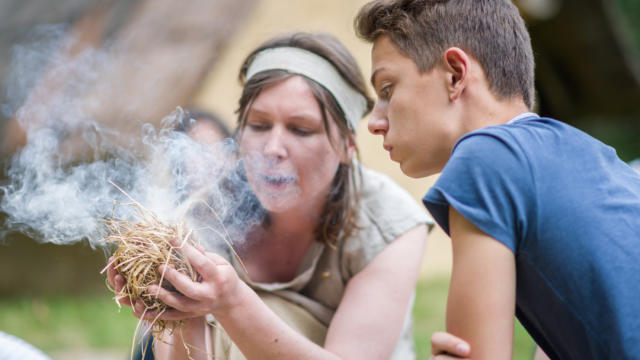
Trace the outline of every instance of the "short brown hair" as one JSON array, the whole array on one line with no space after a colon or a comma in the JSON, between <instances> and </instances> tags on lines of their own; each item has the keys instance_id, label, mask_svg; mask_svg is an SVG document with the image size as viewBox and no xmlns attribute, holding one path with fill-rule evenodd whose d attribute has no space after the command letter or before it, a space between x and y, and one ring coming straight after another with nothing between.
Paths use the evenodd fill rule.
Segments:
<instances>
[{"instance_id":1,"label":"short brown hair","mask_svg":"<svg viewBox=\"0 0 640 360\"><path fill-rule=\"evenodd\" d=\"M244 87L239 101L238 118L238 132L246 125L247 113L253 102L264 88L296 75L280 70L270 70L259 73L247 80L246 75L248 69L257 54L266 49L281 47L297 47L314 53L324 58L332 64L347 83L364 96L367 102L367 113L372 109L373 101L368 95L365 80L353 56L337 38L327 33L311 33L297 32L276 37L264 43L252 51L242 64L238 78ZM339 165L326 201L323 213L314 235L317 241L332 245L338 241L339 236L347 237L357 230L356 217L359 204L358 194L360 187L358 182L359 168L351 162ZM331 144L335 147L340 145L345 152L349 141L355 145L354 132L349 127L345 114L334 98L324 87L305 77L322 111L324 127L330 140L328 113L337 125L342 144Z\"/></svg>"},{"instance_id":2,"label":"short brown hair","mask_svg":"<svg viewBox=\"0 0 640 360\"><path fill-rule=\"evenodd\" d=\"M459 47L478 60L483 68L492 92L500 99L521 97L531 110L534 104L534 59L529 35L524 22L515 6L508 0L374 0L362 7L357 16L354 23L357 35L372 43L381 35L387 35L399 50L413 59L421 72L431 71L440 60L443 53L450 47Z\"/></svg>"}]
</instances>

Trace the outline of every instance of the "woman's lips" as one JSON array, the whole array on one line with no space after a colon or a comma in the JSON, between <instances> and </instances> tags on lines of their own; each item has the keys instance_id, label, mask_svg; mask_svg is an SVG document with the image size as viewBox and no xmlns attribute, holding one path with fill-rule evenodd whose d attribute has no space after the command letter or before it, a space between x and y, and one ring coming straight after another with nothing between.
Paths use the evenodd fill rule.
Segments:
<instances>
[{"instance_id":1,"label":"woman's lips","mask_svg":"<svg viewBox=\"0 0 640 360\"><path fill-rule=\"evenodd\" d=\"M263 180L267 185L275 187L279 187L287 185L295 182L296 178L294 176L278 175L267 175L265 174L261 176Z\"/></svg>"}]
</instances>

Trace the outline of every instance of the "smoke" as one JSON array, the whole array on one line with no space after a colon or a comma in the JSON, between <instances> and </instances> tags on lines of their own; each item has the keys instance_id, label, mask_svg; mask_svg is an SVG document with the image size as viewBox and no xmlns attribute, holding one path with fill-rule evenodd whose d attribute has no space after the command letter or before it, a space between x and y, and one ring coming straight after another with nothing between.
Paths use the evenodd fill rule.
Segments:
<instances>
[{"instance_id":1,"label":"smoke","mask_svg":"<svg viewBox=\"0 0 640 360\"><path fill-rule=\"evenodd\" d=\"M92 112L96 102L109 99L88 96L103 70L115 61L110 50L89 48L68 57L73 42L69 40L64 27L50 26L36 29L28 42L14 48L12 65L5 83L9 103L2 106L5 114L16 119L26 133L26 145L13 156L7 169L8 183L0 188L0 210L8 215L1 231L4 239L9 231L24 232L38 241L59 244L71 244L85 239L95 248L105 235L104 218L112 216L130 218L130 209L116 204L131 202L129 196L169 224L184 220L196 230L207 248L212 249L221 246L218 234L225 231L237 242L253 224L260 223L264 212L251 192L238 157L236 143L231 139L213 144L200 144L191 139L187 134L173 130L180 121L190 121L180 107L161 121L158 129L150 124L139 124L138 132L124 133L97 118ZM112 184L126 191L126 195ZM110 85L101 83L102 88Z\"/></svg>"},{"instance_id":2,"label":"smoke","mask_svg":"<svg viewBox=\"0 0 640 360\"><path fill-rule=\"evenodd\" d=\"M253 184L255 192L259 194L260 202L271 211L288 207L292 199L302 194L302 191L299 185L299 177L297 172L294 168L281 165L274 157L255 151L244 153L243 160L246 165L248 176L253 179Z\"/></svg>"}]
</instances>

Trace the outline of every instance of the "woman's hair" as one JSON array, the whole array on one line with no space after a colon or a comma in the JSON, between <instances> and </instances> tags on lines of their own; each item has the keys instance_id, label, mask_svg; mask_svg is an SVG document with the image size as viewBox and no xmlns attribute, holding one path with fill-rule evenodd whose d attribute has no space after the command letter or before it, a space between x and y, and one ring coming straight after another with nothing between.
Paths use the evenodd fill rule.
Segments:
<instances>
[{"instance_id":1,"label":"woman's hair","mask_svg":"<svg viewBox=\"0 0 640 360\"><path fill-rule=\"evenodd\" d=\"M355 30L360 37L372 43L380 36L387 35L396 47L415 62L421 72L428 72L434 68L446 50L451 47L458 47L471 54L482 66L492 91L500 98L521 97L530 109L534 107L534 58L529 35L524 22L515 6L510 0L375 0L363 6L355 19Z\"/></svg>"},{"instance_id":2,"label":"woman's hair","mask_svg":"<svg viewBox=\"0 0 640 360\"><path fill-rule=\"evenodd\" d=\"M338 39L327 33L291 33L274 38L262 44L247 56L240 69L239 80L244 87L239 102L237 131L241 132L246 124L248 110L263 89L297 74L280 70L269 70L258 73L246 80L247 71L258 53L267 49L282 47L294 47L309 51L329 61L347 83L365 98L367 103L365 116L371 109L374 102L368 95L365 81L355 59ZM357 229L356 216L359 203L357 194L359 189L359 167L352 161L340 164L334 177L319 224L314 231L316 240L332 245L336 243L341 232L346 238ZM345 114L332 95L322 85L303 76L309 85L321 109L324 128L333 147L346 153L349 144L355 145L354 131L349 126ZM337 125L341 144L334 143L330 131L327 112Z\"/></svg>"}]
</instances>

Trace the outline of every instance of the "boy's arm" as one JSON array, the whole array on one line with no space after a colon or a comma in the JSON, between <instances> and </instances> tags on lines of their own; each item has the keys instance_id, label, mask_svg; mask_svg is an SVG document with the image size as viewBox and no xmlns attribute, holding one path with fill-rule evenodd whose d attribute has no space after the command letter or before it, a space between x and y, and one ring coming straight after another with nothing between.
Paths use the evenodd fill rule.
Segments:
<instances>
[{"instance_id":1,"label":"boy's arm","mask_svg":"<svg viewBox=\"0 0 640 360\"><path fill-rule=\"evenodd\" d=\"M470 357L477 360L486 359L512 359L512 354L515 302L516 271L514 254L509 248L480 230L450 206L449 215L450 230L453 252L453 268L447 306L446 326L447 331L469 342L472 350Z\"/></svg>"},{"instance_id":2,"label":"boy's arm","mask_svg":"<svg viewBox=\"0 0 640 360\"><path fill-rule=\"evenodd\" d=\"M536 351L534 356L534 360L550 360L550 359L542 349L538 346L537 345Z\"/></svg>"}]
</instances>

